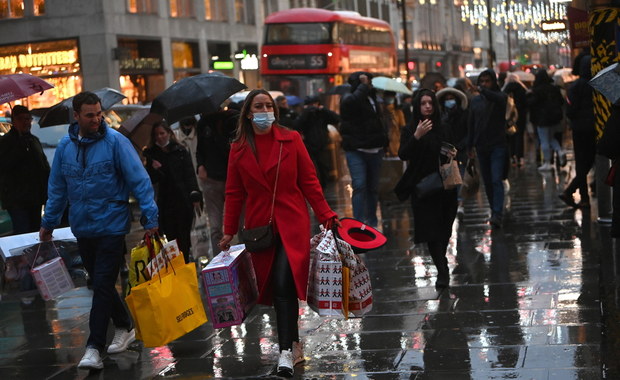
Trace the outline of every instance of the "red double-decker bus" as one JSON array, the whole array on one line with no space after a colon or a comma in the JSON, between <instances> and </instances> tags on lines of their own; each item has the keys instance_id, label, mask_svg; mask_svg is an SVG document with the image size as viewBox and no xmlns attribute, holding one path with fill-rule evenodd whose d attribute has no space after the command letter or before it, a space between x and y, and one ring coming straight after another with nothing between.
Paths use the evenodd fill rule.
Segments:
<instances>
[{"instance_id":1,"label":"red double-decker bus","mask_svg":"<svg viewBox=\"0 0 620 380\"><path fill-rule=\"evenodd\" d=\"M327 92L331 87L344 83L351 72L364 71L390 76L397 75L397 57L393 34L389 24L381 20L361 16L358 12L342 11L334 11L312 8L296 8L273 13L265 19L265 35L261 53L261 73L266 88L300 96Z\"/></svg>"}]
</instances>

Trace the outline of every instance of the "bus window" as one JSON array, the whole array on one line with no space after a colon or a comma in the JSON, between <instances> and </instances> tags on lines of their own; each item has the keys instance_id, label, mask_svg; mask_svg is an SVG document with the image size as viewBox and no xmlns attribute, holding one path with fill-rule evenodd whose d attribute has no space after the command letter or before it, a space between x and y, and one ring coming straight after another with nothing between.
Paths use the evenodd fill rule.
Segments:
<instances>
[{"instance_id":1,"label":"bus window","mask_svg":"<svg viewBox=\"0 0 620 380\"><path fill-rule=\"evenodd\" d=\"M267 25L267 40L264 44L271 45L281 45L326 44L331 43L330 23L297 23L293 24L271 24Z\"/></svg>"}]
</instances>

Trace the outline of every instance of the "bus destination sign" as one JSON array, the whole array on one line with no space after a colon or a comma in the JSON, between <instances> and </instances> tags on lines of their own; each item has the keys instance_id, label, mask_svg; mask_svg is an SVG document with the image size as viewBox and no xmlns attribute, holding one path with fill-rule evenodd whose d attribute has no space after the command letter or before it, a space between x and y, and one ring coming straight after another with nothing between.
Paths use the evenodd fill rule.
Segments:
<instances>
[{"instance_id":1,"label":"bus destination sign","mask_svg":"<svg viewBox=\"0 0 620 380\"><path fill-rule=\"evenodd\" d=\"M272 70L291 70L314 69L325 69L327 66L327 56L324 54L309 54L307 55L273 55L268 57L268 67Z\"/></svg>"}]
</instances>

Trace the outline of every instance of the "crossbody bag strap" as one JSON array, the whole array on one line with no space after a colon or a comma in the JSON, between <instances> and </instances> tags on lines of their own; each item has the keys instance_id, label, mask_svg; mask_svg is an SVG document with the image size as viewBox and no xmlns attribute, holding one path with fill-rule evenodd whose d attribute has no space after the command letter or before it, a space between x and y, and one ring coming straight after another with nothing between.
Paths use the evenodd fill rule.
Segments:
<instances>
[{"instance_id":1,"label":"crossbody bag strap","mask_svg":"<svg viewBox=\"0 0 620 380\"><path fill-rule=\"evenodd\" d=\"M280 146L278 162L277 166L276 177L274 185L274 189L272 199L271 211L270 216L269 224L273 223L272 222L274 210L276 193L277 186L278 182L280 166L281 162L282 150L283 144L284 143L280 142Z\"/></svg>"}]
</instances>

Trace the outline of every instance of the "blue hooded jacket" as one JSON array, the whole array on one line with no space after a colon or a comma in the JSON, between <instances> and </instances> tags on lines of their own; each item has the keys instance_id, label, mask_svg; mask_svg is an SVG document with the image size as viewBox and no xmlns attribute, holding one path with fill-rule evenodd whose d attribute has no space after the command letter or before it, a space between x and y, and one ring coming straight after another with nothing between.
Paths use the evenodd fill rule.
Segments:
<instances>
[{"instance_id":1,"label":"blue hooded jacket","mask_svg":"<svg viewBox=\"0 0 620 380\"><path fill-rule=\"evenodd\" d=\"M76 121L69 126L69 134L63 138L56 149L48 184L48 199L42 224L43 229L53 230L59 223L67 204L69 205L69 220L72 232L78 238L88 238L112 235L124 235L130 231L131 217L128 199L130 192L136 197L142 212L142 223L145 229L158 227L158 212L150 179L130 141L103 121L96 134L81 138L77 135L80 129Z\"/></svg>"}]
</instances>

